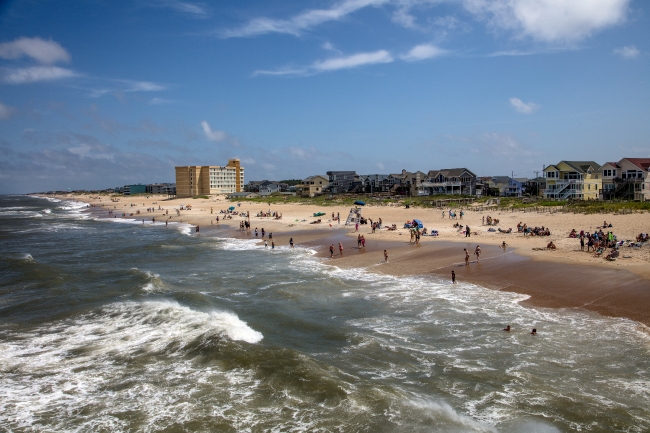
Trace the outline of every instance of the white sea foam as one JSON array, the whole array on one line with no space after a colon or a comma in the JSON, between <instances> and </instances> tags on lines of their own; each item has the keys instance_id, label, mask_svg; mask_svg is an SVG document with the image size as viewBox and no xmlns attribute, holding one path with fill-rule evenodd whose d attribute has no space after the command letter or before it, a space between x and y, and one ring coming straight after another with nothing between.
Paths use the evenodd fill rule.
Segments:
<instances>
[{"instance_id":1,"label":"white sea foam","mask_svg":"<svg viewBox=\"0 0 650 433\"><path fill-rule=\"evenodd\" d=\"M130 430L129 422L113 415L137 410L143 414L149 427L172 426L177 422L188 422L197 414L195 405L189 403L187 397L195 393L220 396L215 402L222 401L243 408L259 384L252 371L237 369L223 371L213 366L203 367L183 358L186 344L200 340L206 342L215 336L255 344L263 337L232 313L220 311L199 312L173 302L126 302L108 305L98 313L55 323L34 330L29 334L0 342L0 370L6 373L0 383L0 424L10 429L25 429L37 431L89 431L105 429ZM166 353L165 361L154 358L139 367L122 361L123 357L134 358L141 357L143 353L157 354ZM85 417L70 417L87 409L93 415ZM138 368L136 375L131 368Z\"/></svg>"}]
</instances>

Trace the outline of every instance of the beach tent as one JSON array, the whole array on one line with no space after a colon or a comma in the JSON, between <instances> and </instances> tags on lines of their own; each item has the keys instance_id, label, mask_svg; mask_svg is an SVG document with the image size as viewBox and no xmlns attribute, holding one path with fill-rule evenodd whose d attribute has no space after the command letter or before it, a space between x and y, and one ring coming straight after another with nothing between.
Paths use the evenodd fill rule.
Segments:
<instances>
[{"instance_id":1,"label":"beach tent","mask_svg":"<svg viewBox=\"0 0 650 433\"><path fill-rule=\"evenodd\" d=\"M413 225L414 227L416 226L414 225L417 224L417 228L421 229L423 228L423 224L420 220L414 219L413 222L416 223Z\"/></svg>"},{"instance_id":2,"label":"beach tent","mask_svg":"<svg viewBox=\"0 0 650 433\"><path fill-rule=\"evenodd\" d=\"M323 212L316 212L318 213L314 213L313 216L316 217L323 216L326 214Z\"/></svg>"},{"instance_id":3,"label":"beach tent","mask_svg":"<svg viewBox=\"0 0 650 433\"><path fill-rule=\"evenodd\" d=\"M365 202L358 200L353 203L356 205L365 206Z\"/></svg>"},{"instance_id":4,"label":"beach tent","mask_svg":"<svg viewBox=\"0 0 650 433\"><path fill-rule=\"evenodd\" d=\"M236 207L232 206L228 208L228 210L233 211L235 208Z\"/></svg>"}]
</instances>

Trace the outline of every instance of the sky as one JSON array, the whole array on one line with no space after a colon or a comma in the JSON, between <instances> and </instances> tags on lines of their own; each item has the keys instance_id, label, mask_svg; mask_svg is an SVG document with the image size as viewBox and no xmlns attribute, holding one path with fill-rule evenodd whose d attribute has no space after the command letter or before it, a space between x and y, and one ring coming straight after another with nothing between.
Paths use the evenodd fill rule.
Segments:
<instances>
[{"instance_id":1,"label":"sky","mask_svg":"<svg viewBox=\"0 0 650 433\"><path fill-rule=\"evenodd\" d=\"M650 157L650 2L642 0L374 0L233 1L205 2L167 0L8 0L0 1L0 193L22 193L51 190L108 188L136 183L175 182L175 165L226 165L229 158L241 158L247 181L302 178L332 170L352 170L365 175L466 167L479 176L508 175L533 178L544 166L566 160L617 161L625 157Z\"/></svg>"}]
</instances>

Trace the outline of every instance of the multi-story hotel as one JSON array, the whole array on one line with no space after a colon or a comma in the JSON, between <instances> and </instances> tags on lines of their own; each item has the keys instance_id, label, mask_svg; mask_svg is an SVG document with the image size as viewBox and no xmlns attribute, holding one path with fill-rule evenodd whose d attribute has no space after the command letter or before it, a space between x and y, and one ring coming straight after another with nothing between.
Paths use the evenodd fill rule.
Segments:
<instances>
[{"instance_id":1,"label":"multi-story hotel","mask_svg":"<svg viewBox=\"0 0 650 433\"><path fill-rule=\"evenodd\" d=\"M240 166L240 159L230 159L227 166L181 166L175 167L176 175L176 189L177 197L191 197L199 195L207 195L226 194L243 191L244 181L244 168Z\"/></svg>"}]
</instances>

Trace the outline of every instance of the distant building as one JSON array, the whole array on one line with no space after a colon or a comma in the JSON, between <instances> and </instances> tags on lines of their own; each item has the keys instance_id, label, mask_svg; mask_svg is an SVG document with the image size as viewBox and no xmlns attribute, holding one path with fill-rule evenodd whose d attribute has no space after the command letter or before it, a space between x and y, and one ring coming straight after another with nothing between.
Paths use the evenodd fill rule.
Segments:
<instances>
[{"instance_id":1,"label":"distant building","mask_svg":"<svg viewBox=\"0 0 650 433\"><path fill-rule=\"evenodd\" d=\"M329 185L328 187L328 191L335 194L340 193L345 193L349 191L353 183L357 179L357 175L355 171L328 171L327 173Z\"/></svg>"},{"instance_id":2,"label":"distant building","mask_svg":"<svg viewBox=\"0 0 650 433\"><path fill-rule=\"evenodd\" d=\"M259 188L259 195L262 196L268 196L274 193L278 193L281 192L282 188L280 184L279 183L267 181L266 183L260 185Z\"/></svg>"},{"instance_id":3,"label":"distant building","mask_svg":"<svg viewBox=\"0 0 650 433\"><path fill-rule=\"evenodd\" d=\"M608 162L601 167L602 171L602 180L603 186L601 192L601 198L609 200L612 199L621 199L641 201L645 201L650 200L650 158L624 158L617 162Z\"/></svg>"},{"instance_id":4,"label":"distant building","mask_svg":"<svg viewBox=\"0 0 650 433\"><path fill-rule=\"evenodd\" d=\"M420 195L420 185L427 175L421 171L409 172L403 169L401 173L389 175L386 180L391 187L390 191L394 193L413 196L422 195L429 195L425 193Z\"/></svg>"},{"instance_id":5,"label":"distant building","mask_svg":"<svg viewBox=\"0 0 650 433\"><path fill-rule=\"evenodd\" d=\"M454 168L452 169L430 170L419 187L420 195L426 195L447 194L451 195L455 194L473 196L480 196L482 193L482 188L477 188L477 176L467 168Z\"/></svg>"},{"instance_id":6,"label":"distant building","mask_svg":"<svg viewBox=\"0 0 650 433\"><path fill-rule=\"evenodd\" d=\"M504 197L521 197L523 193L523 185L529 179L519 178L512 178L508 176L492 176L489 180L489 187L494 188L498 190L498 195Z\"/></svg>"},{"instance_id":7,"label":"distant building","mask_svg":"<svg viewBox=\"0 0 650 433\"><path fill-rule=\"evenodd\" d=\"M359 178L363 185L363 187L366 193L375 193L386 192L390 191L391 185L388 179L390 175L386 174L369 174L367 175L360 175Z\"/></svg>"},{"instance_id":8,"label":"distant building","mask_svg":"<svg viewBox=\"0 0 650 433\"><path fill-rule=\"evenodd\" d=\"M240 159L230 159L227 166L183 166L175 167L176 175L176 188L178 197L192 197L198 195L208 195L225 194L237 192L241 192L244 184L244 168L240 166Z\"/></svg>"},{"instance_id":9,"label":"distant building","mask_svg":"<svg viewBox=\"0 0 650 433\"><path fill-rule=\"evenodd\" d=\"M146 193L151 194L159 194L176 195L176 184L170 183L160 183L158 184L150 184L146 185Z\"/></svg>"},{"instance_id":10,"label":"distant building","mask_svg":"<svg viewBox=\"0 0 650 433\"><path fill-rule=\"evenodd\" d=\"M316 175L314 176L310 176L304 179L301 184L295 186L296 193L301 196L306 197L313 197L322 194L325 189L329 186L329 181L327 177L320 175Z\"/></svg>"},{"instance_id":11,"label":"distant building","mask_svg":"<svg viewBox=\"0 0 650 433\"><path fill-rule=\"evenodd\" d=\"M602 170L600 165L593 161L561 161L554 165L550 165L544 168L544 175L546 178L546 188L544 191L544 198L567 199L599 199L602 188Z\"/></svg>"},{"instance_id":12,"label":"distant building","mask_svg":"<svg viewBox=\"0 0 650 433\"><path fill-rule=\"evenodd\" d=\"M125 185L123 188L123 194L125 195L146 194L146 185L140 184L136 184L138 185Z\"/></svg>"}]
</instances>

